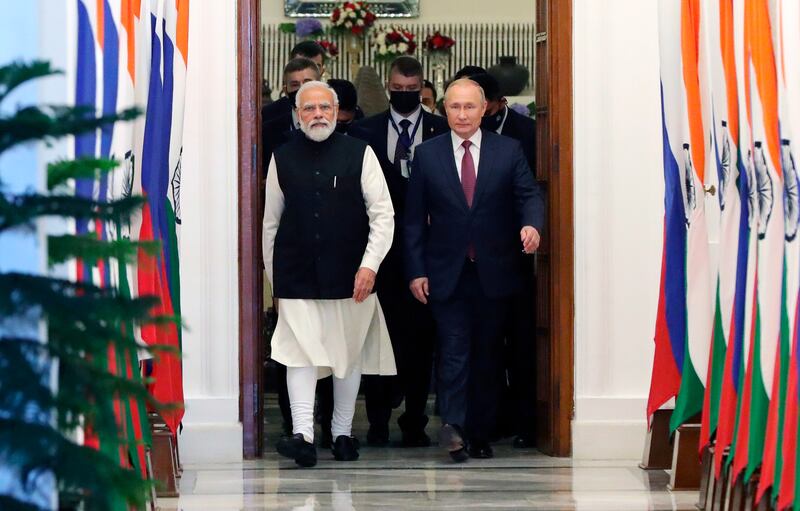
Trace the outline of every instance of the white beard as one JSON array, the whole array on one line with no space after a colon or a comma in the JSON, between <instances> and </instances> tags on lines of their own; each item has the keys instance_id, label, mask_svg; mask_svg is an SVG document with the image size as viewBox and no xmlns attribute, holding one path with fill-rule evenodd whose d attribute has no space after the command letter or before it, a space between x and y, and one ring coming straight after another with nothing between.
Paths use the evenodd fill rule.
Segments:
<instances>
[{"instance_id":1,"label":"white beard","mask_svg":"<svg viewBox=\"0 0 800 511\"><path fill-rule=\"evenodd\" d=\"M311 121L316 124L313 128L301 121L300 123L300 127L306 137L316 142L321 142L329 138L336 128L335 124L324 121ZM320 126L319 124L324 124L324 126Z\"/></svg>"}]
</instances>

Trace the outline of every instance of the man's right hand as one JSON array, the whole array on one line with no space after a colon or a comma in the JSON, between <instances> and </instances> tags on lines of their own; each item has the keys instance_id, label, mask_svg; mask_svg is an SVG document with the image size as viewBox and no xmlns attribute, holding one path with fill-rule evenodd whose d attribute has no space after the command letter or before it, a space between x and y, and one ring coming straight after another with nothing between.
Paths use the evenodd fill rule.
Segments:
<instances>
[{"instance_id":1,"label":"man's right hand","mask_svg":"<svg viewBox=\"0 0 800 511\"><path fill-rule=\"evenodd\" d=\"M412 293L415 298L422 303L425 304L428 302L427 297L429 294L429 283L427 277L419 277L421 278L416 278L411 281L409 286Z\"/></svg>"}]
</instances>

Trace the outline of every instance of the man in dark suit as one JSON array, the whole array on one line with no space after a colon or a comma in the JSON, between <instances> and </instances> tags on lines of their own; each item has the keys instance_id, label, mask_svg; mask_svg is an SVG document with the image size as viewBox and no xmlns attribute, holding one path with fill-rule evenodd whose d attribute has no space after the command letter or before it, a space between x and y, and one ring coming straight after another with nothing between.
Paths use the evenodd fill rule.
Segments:
<instances>
[{"instance_id":1,"label":"man in dark suit","mask_svg":"<svg viewBox=\"0 0 800 511\"><path fill-rule=\"evenodd\" d=\"M405 397L405 412L397 419L402 432L402 446L427 446L431 441L424 431L428 420L425 412L430 381L435 333L434 322L428 307L415 301L408 289L403 270L403 221L395 221L394 242L378 273L376 289L383 309L393 346L398 370L398 377L366 376L364 389L369 425L367 440L370 445L379 446L389 444L389 422L392 410ZM425 112L421 107L420 96L423 84L423 70L419 62L412 57L402 56L391 64L387 86L390 96L390 109L359 122L349 129L349 134L367 141L377 155L385 175L397 219L403 219L410 164L413 160L416 147L424 141L449 131L444 119Z\"/></svg>"},{"instance_id":2,"label":"man in dark suit","mask_svg":"<svg viewBox=\"0 0 800 511\"><path fill-rule=\"evenodd\" d=\"M430 303L438 330L437 373L439 408L443 424L438 441L458 463L470 457L487 458L493 456L489 440L496 418L498 385L498 367L505 317L511 296L520 291L523 268L518 254L523 251L529 254L538 249L544 217L543 195L533 178L518 141L479 129L487 102L479 85L468 79L459 79L450 85L444 97L451 133L431 140L417 148L411 173L405 210L406 266L410 289L420 303Z\"/></svg>"},{"instance_id":3,"label":"man in dark suit","mask_svg":"<svg viewBox=\"0 0 800 511\"><path fill-rule=\"evenodd\" d=\"M262 123L277 118L282 118L291 113L294 107L295 97L296 92L302 83L294 87L287 84L285 72L284 75L284 82L282 90L283 96L275 101L262 107ZM304 58L310 60L316 64L318 69L318 79L325 73L324 59L325 51L319 44L313 41L302 41L293 47L290 53L290 60L298 58Z\"/></svg>"},{"instance_id":4,"label":"man in dark suit","mask_svg":"<svg viewBox=\"0 0 800 511\"><path fill-rule=\"evenodd\" d=\"M320 72L316 63L304 57L298 57L289 61L284 68L284 91L288 94L279 101L285 100L287 109L281 113L273 112L274 116L269 118L262 112L262 137L263 157L265 173L273 153L277 148L289 140L291 133L299 128L299 120L294 109L294 102L297 92L304 83L320 80Z\"/></svg>"},{"instance_id":5,"label":"man in dark suit","mask_svg":"<svg viewBox=\"0 0 800 511\"><path fill-rule=\"evenodd\" d=\"M496 436L502 437L514 434L513 446L519 448L535 447L536 398L535 299L535 290L533 258L520 253L525 269L523 290L513 298L505 331L506 343L503 357L504 361L500 377L502 382L509 382L502 389L499 408ZM487 110L481 122L482 129L504 135L519 141L535 179L535 121L509 108L496 79L489 74L479 73L468 77L483 87L487 102Z\"/></svg>"}]
</instances>

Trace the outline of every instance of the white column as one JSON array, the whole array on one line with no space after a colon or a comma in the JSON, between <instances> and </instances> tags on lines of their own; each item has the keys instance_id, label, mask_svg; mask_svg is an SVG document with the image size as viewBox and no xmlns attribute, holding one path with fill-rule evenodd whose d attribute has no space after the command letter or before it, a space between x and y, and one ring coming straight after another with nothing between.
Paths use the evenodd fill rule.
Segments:
<instances>
[{"instance_id":1,"label":"white column","mask_svg":"<svg viewBox=\"0 0 800 511\"><path fill-rule=\"evenodd\" d=\"M575 375L576 408L573 423L573 453L576 458L640 458L646 431L645 413L654 348L653 339L660 271L663 216L663 172L662 168L657 3L637 0L574 0L574 126L575 232Z\"/></svg>"},{"instance_id":2,"label":"white column","mask_svg":"<svg viewBox=\"0 0 800 511\"><path fill-rule=\"evenodd\" d=\"M242 428L239 420L238 277L238 189L236 25L236 1L192 2L189 19L189 47L182 169L181 198L182 221L180 246L181 302L183 319L187 327L183 333L183 374L186 411L179 443L183 462L217 462L242 460Z\"/></svg>"}]
</instances>

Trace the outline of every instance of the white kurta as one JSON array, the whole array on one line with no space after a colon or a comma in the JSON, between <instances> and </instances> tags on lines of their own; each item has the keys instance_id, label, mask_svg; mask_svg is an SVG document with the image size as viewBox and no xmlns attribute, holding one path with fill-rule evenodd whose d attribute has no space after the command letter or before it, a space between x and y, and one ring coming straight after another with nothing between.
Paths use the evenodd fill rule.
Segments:
<instances>
[{"instance_id":1,"label":"white kurta","mask_svg":"<svg viewBox=\"0 0 800 511\"><path fill-rule=\"evenodd\" d=\"M342 379L355 368L360 367L363 374L395 375L396 368L390 339L384 316L376 295L372 293L364 302L356 303L352 298L328 300L280 298L278 321L272 340L272 358L289 367L318 367L318 378L332 374ZM369 220L368 242L360 265L376 272L391 246L394 232L394 212L387 185L378 160L371 148L367 147L364 156L361 178L361 186ZM268 169L263 227L263 256L268 279L274 285L273 262L275 239L284 208L284 197L277 175L276 163L273 156Z\"/></svg>"}]
</instances>

